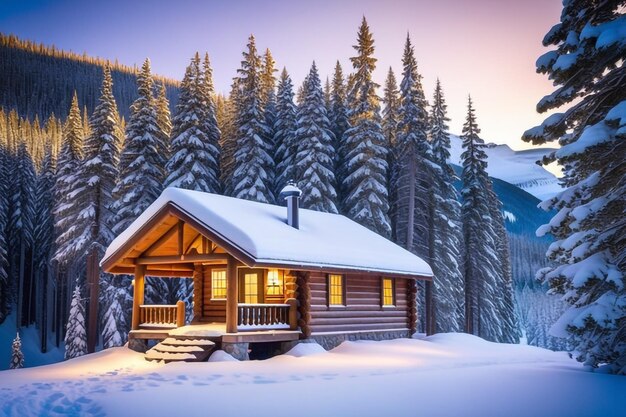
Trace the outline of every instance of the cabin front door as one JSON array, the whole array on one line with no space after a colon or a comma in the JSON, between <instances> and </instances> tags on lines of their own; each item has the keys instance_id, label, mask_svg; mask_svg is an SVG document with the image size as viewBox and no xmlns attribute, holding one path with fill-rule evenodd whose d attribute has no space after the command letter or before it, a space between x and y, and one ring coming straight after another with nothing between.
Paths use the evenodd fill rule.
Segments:
<instances>
[{"instance_id":1,"label":"cabin front door","mask_svg":"<svg viewBox=\"0 0 626 417\"><path fill-rule=\"evenodd\" d=\"M263 287L264 289L263 270L259 270L246 268L242 268L239 272L239 302L247 304L256 304L263 303L264 294Z\"/></svg>"}]
</instances>

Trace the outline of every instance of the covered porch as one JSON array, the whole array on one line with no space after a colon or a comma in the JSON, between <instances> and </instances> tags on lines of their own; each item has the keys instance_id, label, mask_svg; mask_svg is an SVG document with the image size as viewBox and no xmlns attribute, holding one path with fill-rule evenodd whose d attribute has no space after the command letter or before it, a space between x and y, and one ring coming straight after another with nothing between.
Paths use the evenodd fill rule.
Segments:
<instances>
[{"instance_id":1,"label":"covered porch","mask_svg":"<svg viewBox=\"0 0 626 417\"><path fill-rule=\"evenodd\" d=\"M168 207L166 212L154 217L140 231L135 231L137 238L127 242L126 247L118 248L117 256L102 264L105 269L113 273L133 273L133 297L132 324L129 339L164 339L173 335L196 334L209 337L217 341L250 342L297 340L299 336L297 302L295 298L295 275L289 270L243 263L248 258L225 240L175 207ZM179 301L173 305L145 304L146 277L160 277L164 279L193 278L193 319L185 316L185 302Z\"/></svg>"}]
</instances>

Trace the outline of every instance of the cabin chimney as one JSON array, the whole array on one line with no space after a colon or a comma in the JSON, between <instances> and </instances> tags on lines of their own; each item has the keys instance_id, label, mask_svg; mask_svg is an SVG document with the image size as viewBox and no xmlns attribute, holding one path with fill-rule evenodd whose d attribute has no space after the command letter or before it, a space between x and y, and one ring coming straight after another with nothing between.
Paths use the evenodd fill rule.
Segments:
<instances>
[{"instance_id":1,"label":"cabin chimney","mask_svg":"<svg viewBox=\"0 0 626 417\"><path fill-rule=\"evenodd\" d=\"M296 187L294 181L289 181L287 185L282 189L278 198L287 200L287 224L296 229L299 229L299 198L301 194L301 190Z\"/></svg>"}]
</instances>

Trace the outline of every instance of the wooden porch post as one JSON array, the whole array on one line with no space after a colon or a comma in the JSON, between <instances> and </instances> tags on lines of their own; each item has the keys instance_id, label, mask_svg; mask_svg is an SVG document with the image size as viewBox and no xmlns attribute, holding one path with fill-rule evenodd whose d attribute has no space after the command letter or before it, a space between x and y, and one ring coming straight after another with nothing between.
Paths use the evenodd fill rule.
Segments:
<instances>
[{"instance_id":1,"label":"wooden porch post","mask_svg":"<svg viewBox=\"0 0 626 417\"><path fill-rule=\"evenodd\" d=\"M235 258L231 256L228 256L226 273L227 277L227 288L226 311L226 333L237 333L238 313L238 290L237 267L237 262Z\"/></svg>"},{"instance_id":2,"label":"wooden porch post","mask_svg":"<svg viewBox=\"0 0 626 417\"><path fill-rule=\"evenodd\" d=\"M139 329L140 321L140 305L144 304L144 282L146 267L145 265L136 265L135 268L134 278L133 299L132 322L132 330L136 330Z\"/></svg>"}]
</instances>

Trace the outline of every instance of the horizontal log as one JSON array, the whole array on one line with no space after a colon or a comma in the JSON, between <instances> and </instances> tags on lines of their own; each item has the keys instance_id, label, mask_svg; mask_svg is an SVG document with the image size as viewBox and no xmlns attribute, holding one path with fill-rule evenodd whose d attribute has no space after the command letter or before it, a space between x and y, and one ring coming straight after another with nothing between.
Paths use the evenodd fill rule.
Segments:
<instances>
[{"instance_id":1,"label":"horizontal log","mask_svg":"<svg viewBox=\"0 0 626 417\"><path fill-rule=\"evenodd\" d=\"M389 324L367 324L345 325L321 325L311 326L312 333L323 332L341 332L364 331L380 330L397 329L407 329L408 327L406 321L405 323Z\"/></svg>"},{"instance_id":2,"label":"horizontal log","mask_svg":"<svg viewBox=\"0 0 626 417\"><path fill-rule=\"evenodd\" d=\"M354 326L369 325L380 324L389 325L386 327L394 327L393 324L401 324L405 326L408 322L406 318L390 317L380 317L358 318L352 318L349 317L345 318L312 318L311 323L310 321L311 326L324 325L334 326L347 325L356 325Z\"/></svg>"},{"instance_id":3,"label":"horizontal log","mask_svg":"<svg viewBox=\"0 0 626 417\"><path fill-rule=\"evenodd\" d=\"M342 310L338 311L336 310L318 311L312 312L312 318L357 318L380 317L407 317L407 310L388 309L386 308L375 311L347 310Z\"/></svg>"}]
</instances>

